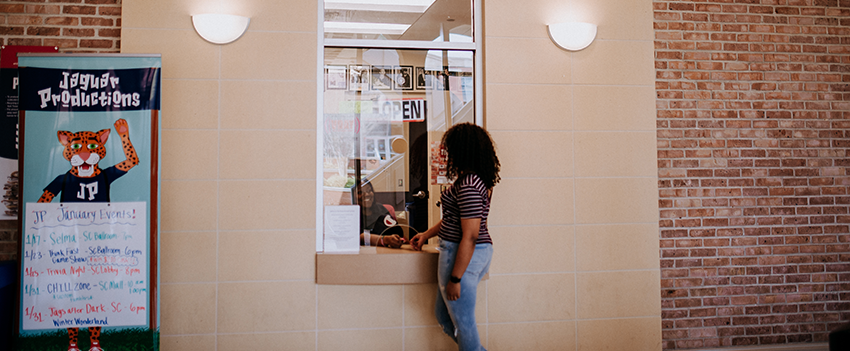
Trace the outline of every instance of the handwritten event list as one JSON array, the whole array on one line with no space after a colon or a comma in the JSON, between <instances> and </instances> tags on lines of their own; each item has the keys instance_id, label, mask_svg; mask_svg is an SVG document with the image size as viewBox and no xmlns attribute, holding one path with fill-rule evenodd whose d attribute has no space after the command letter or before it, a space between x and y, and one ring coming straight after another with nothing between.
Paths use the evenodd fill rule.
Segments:
<instances>
[{"instance_id":1,"label":"handwritten event list","mask_svg":"<svg viewBox=\"0 0 850 351\"><path fill-rule=\"evenodd\" d=\"M57 329L93 326L145 326L148 312L148 291L147 271L148 263L146 202L123 202L116 203L27 203L23 242L22 316L24 330Z\"/></svg>"}]
</instances>

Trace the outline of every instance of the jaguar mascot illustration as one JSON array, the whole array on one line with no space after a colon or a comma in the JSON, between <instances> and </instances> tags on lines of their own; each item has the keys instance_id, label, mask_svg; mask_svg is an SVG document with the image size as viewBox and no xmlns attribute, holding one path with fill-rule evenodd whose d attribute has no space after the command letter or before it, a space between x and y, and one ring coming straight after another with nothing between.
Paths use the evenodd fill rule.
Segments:
<instances>
[{"instance_id":1,"label":"jaguar mascot illustration","mask_svg":"<svg viewBox=\"0 0 850 351\"><path fill-rule=\"evenodd\" d=\"M105 144L110 134L110 129L106 129L96 132L84 131L73 133L66 131L57 131L59 142L64 146L63 157L70 162L72 167L67 173L58 176L47 186L38 202L50 202L60 193L60 202L109 202L109 188L112 182L122 176L139 163L138 157L129 137L129 129L126 120L120 119L113 124L121 140L123 149L126 159L120 163L105 169L100 169L98 162L106 156Z\"/></svg>"},{"instance_id":2,"label":"jaguar mascot illustration","mask_svg":"<svg viewBox=\"0 0 850 351\"><path fill-rule=\"evenodd\" d=\"M85 131L74 133L66 131L58 131L57 135L60 143L64 146L63 157L71 163L71 169L64 174L57 176L45 189L38 202L42 203L51 202L58 194L61 202L110 202L109 189L112 182L122 176L139 163L139 159L129 137L129 130L127 120L119 119L113 124L121 140L122 146L126 159L111 167L104 169L99 168L98 162L106 156L106 150L105 145L111 130L105 129L97 132ZM89 351L102 351L99 341L102 327L96 326L88 328L91 344ZM68 328L69 340L69 351L79 351L78 344L79 328Z\"/></svg>"}]
</instances>

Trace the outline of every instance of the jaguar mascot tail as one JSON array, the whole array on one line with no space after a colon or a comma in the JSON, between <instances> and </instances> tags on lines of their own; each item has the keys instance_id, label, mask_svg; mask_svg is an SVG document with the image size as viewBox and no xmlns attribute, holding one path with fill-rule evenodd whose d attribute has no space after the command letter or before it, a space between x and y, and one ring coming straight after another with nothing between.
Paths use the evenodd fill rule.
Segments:
<instances>
[{"instance_id":1,"label":"jaguar mascot tail","mask_svg":"<svg viewBox=\"0 0 850 351\"><path fill-rule=\"evenodd\" d=\"M138 157L129 137L129 130L127 120L119 119L113 124L121 140L122 146L126 159L111 167L102 170L97 163L106 156L105 144L110 134L110 129L101 130L97 132L85 131L74 133L66 131L58 131L57 135L60 143L64 146L63 157L71 163L71 169L64 174L57 176L45 189L38 202L51 202L58 194L61 202L110 202L109 189L112 182L122 176L139 163ZM103 351L99 342L102 327L94 326L88 328L91 344L89 351ZM68 328L69 340L69 351L81 351L78 347L78 328Z\"/></svg>"}]
</instances>

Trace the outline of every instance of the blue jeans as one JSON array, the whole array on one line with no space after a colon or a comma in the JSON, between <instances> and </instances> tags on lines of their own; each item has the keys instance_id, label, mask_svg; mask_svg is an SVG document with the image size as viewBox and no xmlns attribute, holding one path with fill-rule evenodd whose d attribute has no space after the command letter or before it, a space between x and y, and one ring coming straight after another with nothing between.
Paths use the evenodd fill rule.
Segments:
<instances>
[{"instance_id":1,"label":"blue jeans","mask_svg":"<svg viewBox=\"0 0 850 351\"><path fill-rule=\"evenodd\" d=\"M444 332L451 337L458 345L459 351L473 351L486 350L481 346L475 318L475 307L477 291L477 287L482 277L488 272L492 256L493 249L491 244L477 244L469 264L461 280L461 292L458 300L450 301L446 299L446 288L454 263L459 244L441 240L440 245L438 268L438 286L439 290L436 298L435 315Z\"/></svg>"}]
</instances>

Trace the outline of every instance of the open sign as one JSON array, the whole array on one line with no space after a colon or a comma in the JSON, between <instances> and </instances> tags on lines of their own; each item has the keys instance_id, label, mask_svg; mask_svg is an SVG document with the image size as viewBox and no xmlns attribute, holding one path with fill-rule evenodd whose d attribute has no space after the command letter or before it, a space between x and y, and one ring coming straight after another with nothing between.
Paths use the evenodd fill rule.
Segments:
<instances>
[{"instance_id":1,"label":"open sign","mask_svg":"<svg viewBox=\"0 0 850 351\"><path fill-rule=\"evenodd\" d=\"M391 116L391 120L395 121L412 122L420 122L425 121L427 114L427 105L424 99L405 99L401 100L388 100L380 102L379 109L380 114Z\"/></svg>"}]
</instances>

